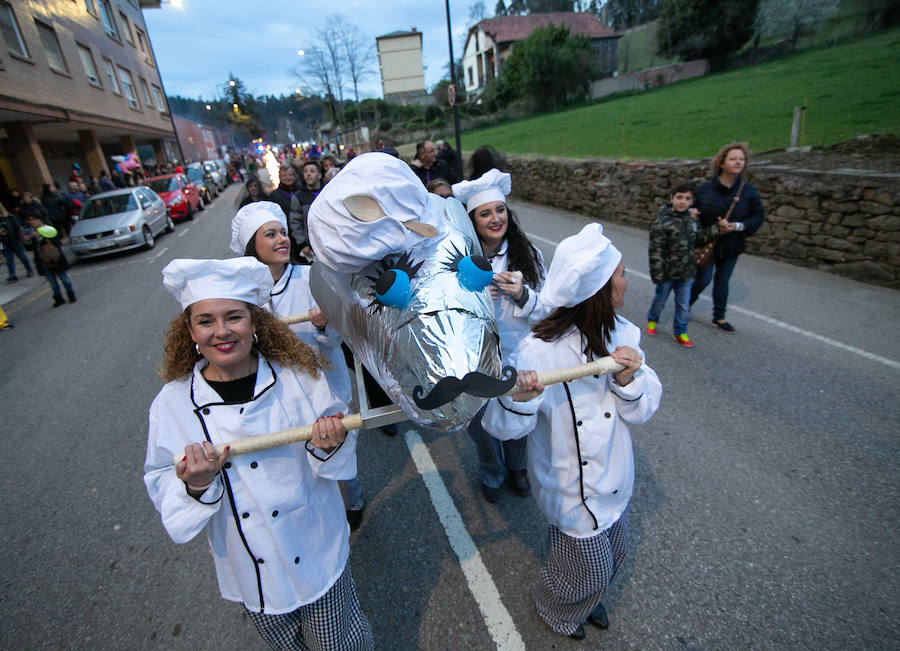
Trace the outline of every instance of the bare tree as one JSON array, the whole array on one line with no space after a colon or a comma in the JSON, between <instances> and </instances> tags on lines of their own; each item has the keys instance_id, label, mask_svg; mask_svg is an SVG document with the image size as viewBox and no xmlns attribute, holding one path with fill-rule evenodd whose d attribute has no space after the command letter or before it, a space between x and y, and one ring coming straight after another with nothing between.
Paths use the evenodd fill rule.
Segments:
<instances>
[{"instance_id":1,"label":"bare tree","mask_svg":"<svg viewBox=\"0 0 900 651\"><path fill-rule=\"evenodd\" d=\"M821 23L837 13L840 4L838 0L762 0L757 11L755 25L757 37L784 37L790 39L792 47L796 47L798 38L812 27Z\"/></svg>"},{"instance_id":2,"label":"bare tree","mask_svg":"<svg viewBox=\"0 0 900 651\"><path fill-rule=\"evenodd\" d=\"M362 126L358 86L361 80L372 72L372 68L375 57L375 47L374 40L368 37L354 24L347 22L340 16L333 16L328 20L338 35L339 50L342 58L347 78L352 85L356 106L357 122L361 134Z\"/></svg>"}]
</instances>

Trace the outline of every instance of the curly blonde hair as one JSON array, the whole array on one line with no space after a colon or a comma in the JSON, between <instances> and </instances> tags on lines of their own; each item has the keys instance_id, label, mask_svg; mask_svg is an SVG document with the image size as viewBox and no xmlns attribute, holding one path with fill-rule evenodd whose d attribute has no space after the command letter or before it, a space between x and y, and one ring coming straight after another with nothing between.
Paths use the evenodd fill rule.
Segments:
<instances>
[{"instance_id":1,"label":"curly blonde hair","mask_svg":"<svg viewBox=\"0 0 900 651\"><path fill-rule=\"evenodd\" d=\"M729 152L736 149L740 149L744 153L745 159L745 169L749 166L750 152L748 143L742 142L733 142L723 146L718 152L712 160L711 167L711 176L718 176L721 172L722 166Z\"/></svg>"},{"instance_id":2,"label":"curly blonde hair","mask_svg":"<svg viewBox=\"0 0 900 651\"><path fill-rule=\"evenodd\" d=\"M318 377L320 371L328 365L324 358L301 340L283 323L273 314L251 304L246 304L250 312L252 322L256 330L258 342L253 345L256 351L266 359L275 362L284 367L303 371L314 377ZM166 382L182 379L191 374L196 363L202 356L197 352L189 332L190 306L170 322L164 338L164 357L157 370L158 375Z\"/></svg>"}]
</instances>

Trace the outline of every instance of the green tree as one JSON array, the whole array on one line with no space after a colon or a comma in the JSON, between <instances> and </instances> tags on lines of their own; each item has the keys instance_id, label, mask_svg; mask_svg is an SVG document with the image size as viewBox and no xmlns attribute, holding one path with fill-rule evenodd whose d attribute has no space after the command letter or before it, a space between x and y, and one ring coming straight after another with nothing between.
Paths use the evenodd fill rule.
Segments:
<instances>
[{"instance_id":1,"label":"green tree","mask_svg":"<svg viewBox=\"0 0 900 651\"><path fill-rule=\"evenodd\" d=\"M751 37L759 0L663 0L660 10L660 20L657 35L657 52L668 58L679 56L686 60L702 58L718 58L740 49Z\"/></svg>"},{"instance_id":2,"label":"green tree","mask_svg":"<svg viewBox=\"0 0 900 651\"><path fill-rule=\"evenodd\" d=\"M525 0L525 4L529 14L559 12L572 12L574 9L574 0Z\"/></svg>"},{"instance_id":3,"label":"green tree","mask_svg":"<svg viewBox=\"0 0 900 651\"><path fill-rule=\"evenodd\" d=\"M228 81L219 87L230 104L230 109L227 113L227 118L234 130L252 139L260 137L262 133L256 109L256 101L252 94L247 91L243 82L230 72Z\"/></svg>"},{"instance_id":4,"label":"green tree","mask_svg":"<svg viewBox=\"0 0 900 651\"><path fill-rule=\"evenodd\" d=\"M525 0L511 0L511 1L508 7L508 15L514 16L526 14L527 12L527 8L525 4Z\"/></svg>"},{"instance_id":5,"label":"green tree","mask_svg":"<svg viewBox=\"0 0 900 651\"><path fill-rule=\"evenodd\" d=\"M495 7L494 14L496 16L504 16L508 15L508 11L506 6L504 0L497 0L497 3Z\"/></svg>"},{"instance_id":6,"label":"green tree","mask_svg":"<svg viewBox=\"0 0 900 651\"><path fill-rule=\"evenodd\" d=\"M607 19L615 29L626 29L647 22L656 18L659 12L661 0L607 0L604 6L607 13Z\"/></svg>"},{"instance_id":7,"label":"green tree","mask_svg":"<svg viewBox=\"0 0 900 651\"><path fill-rule=\"evenodd\" d=\"M596 64L595 56L588 37L571 35L568 27L551 25L537 28L525 39L517 43L503 68L502 91L499 98L501 105L505 99L516 96L524 98L540 110L553 109L586 96L591 80L595 76Z\"/></svg>"}]
</instances>

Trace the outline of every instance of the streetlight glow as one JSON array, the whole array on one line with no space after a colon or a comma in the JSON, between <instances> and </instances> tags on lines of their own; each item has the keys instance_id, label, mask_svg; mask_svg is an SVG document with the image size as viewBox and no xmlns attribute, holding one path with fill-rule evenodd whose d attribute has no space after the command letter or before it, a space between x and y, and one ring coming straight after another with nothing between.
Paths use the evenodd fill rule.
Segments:
<instances>
[{"instance_id":1,"label":"streetlight glow","mask_svg":"<svg viewBox=\"0 0 900 651\"><path fill-rule=\"evenodd\" d=\"M229 86L234 87L236 86L236 84L235 80L231 79L233 80L229 80Z\"/></svg>"},{"instance_id":2,"label":"streetlight glow","mask_svg":"<svg viewBox=\"0 0 900 651\"><path fill-rule=\"evenodd\" d=\"M305 51L303 49L299 49L297 52L297 53L299 56L303 56L305 55Z\"/></svg>"},{"instance_id":3,"label":"streetlight glow","mask_svg":"<svg viewBox=\"0 0 900 651\"><path fill-rule=\"evenodd\" d=\"M210 104L206 104L205 107L206 110L211 110L211 108L212 108Z\"/></svg>"}]
</instances>

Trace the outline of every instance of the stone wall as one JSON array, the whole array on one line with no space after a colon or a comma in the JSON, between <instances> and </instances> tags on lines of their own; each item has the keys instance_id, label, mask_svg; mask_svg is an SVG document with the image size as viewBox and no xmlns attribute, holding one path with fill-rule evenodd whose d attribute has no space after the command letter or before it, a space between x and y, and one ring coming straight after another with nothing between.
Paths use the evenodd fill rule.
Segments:
<instances>
[{"instance_id":1,"label":"stone wall","mask_svg":"<svg viewBox=\"0 0 900 651\"><path fill-rule=\"evenodd\" d=\"M759 190L766 212L766 221L756 235L747 241L747 252L799 265L827 271L871 283L900 289L900 174L882 174L848 170L828 172L773 165L752 165L745 178ZM580 213L598 220L649 229L660 205L666 201L674 184L680 180L701 181L709 175L709 161L688 161L649 163L590 160L507 158L513 178L513 198Z\"/></svg>"},{"instance_id":2,"label":"stone wall","mask_svg":"<svg viewBox=\"0 0 900 651\"><path fill-rule=\"evenodd\" d=\"M709 62L703 59L688 62L664 65L624 74L592 81L590 95L594 100L614 93L638 90L645 90L704 75L708 73L710 68Z\"/></svg>"}]
</instances>

